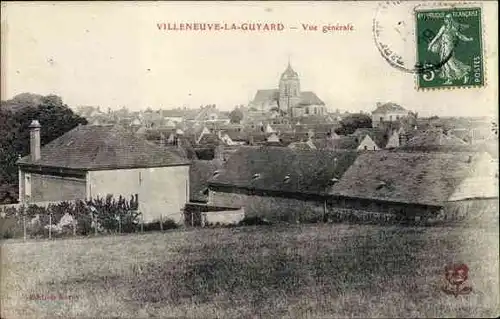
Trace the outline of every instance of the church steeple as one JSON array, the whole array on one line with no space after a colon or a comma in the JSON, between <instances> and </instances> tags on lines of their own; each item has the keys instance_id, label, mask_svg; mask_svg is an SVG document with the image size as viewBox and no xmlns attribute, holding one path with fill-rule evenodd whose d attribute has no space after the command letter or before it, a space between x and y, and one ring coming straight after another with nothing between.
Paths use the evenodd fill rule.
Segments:
<instances>
[{"instance_id":1,"label":"church steeple","mask_svg":"<svg viewBox=\"0 0 500 319\"><path fill-rule=\"evenodd\" d=\"M286 70L282 73L281 78L281 79L286 78L297 78L298 81L298 76L297 72L294 71L291 65L290 61L289 59L288 64Z\"/></svg>"},{"instance_id":2,"label":"church steeple","mask_svg":"<svg viewBox=\"0 0 500 319\"><path fill-rule=\"evenodd\" d=\"M298 75L293 69L290 62L290 58L289 56L287 67L280 77L279 88L279 108L282 110L286 110L290 115L291 108L298 104L300 101L300 83Z\"/></svg>"}]
</instances>

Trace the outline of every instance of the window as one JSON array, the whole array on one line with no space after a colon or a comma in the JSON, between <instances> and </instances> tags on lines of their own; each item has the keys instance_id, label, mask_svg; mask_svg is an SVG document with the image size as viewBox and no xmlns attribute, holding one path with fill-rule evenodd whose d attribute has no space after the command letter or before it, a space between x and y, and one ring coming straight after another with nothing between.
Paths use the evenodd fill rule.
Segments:
<instances>
[{"instance_id":1,"label":"window","mask_svg":"<svg viewBox=\"0 0 500 319\"><path fill-rule=\"evenodd\" d=\"M368 150L368 146L366 144L364 147L364 150Z\"/></svg>"},{"instance_id":2,"label":"window","mask_svg":"<svg viewBox=\"0 0 500 319\"><path fill-rule=\"evenodd\" d=\"M333 185L339 181L338 179L334 177L335 178L331 178L329 182L330 185Z\"/></svg>"},{"instance_id":3,"label":"window","mask_svg":"<svg viewBox=\"0 0 500 319\"><path fill-rule=\"evenodd\" d=\"M309 107L306 107L305 112L305 114L309 114Z\"/></svg>"},{"instance_id":4,"label":"window","mask_svg":"<svg viewBox=\"0 0 500 319\"><path fill-rule=\"evenodd\" d=\"M398 114L396 117L397 120L400 120L398 119L400 118Z\"/></svg>"},{"instance_id":5,"label":"window","mask_svg":"<svg viewBox=\"0 0 500 319\"><path fill-rule=\"evenodd\" d=\"M380 122L383 122L383 117L380 117Z\"/></svg>"},{"instance_id":6,"label":"window","mask_svg":"<svg viewBox=\"0 0 500 319\"><path fill-rule=\"evenodd\" d=\"M385 187L386 185L386 183L382 181L381 182L380 181L376 187L377 190L379 190Z\"/></svg>"},{"instance_id":7,"label":"window","mask_svg":"<svg viewBox=\"0 0 500 319\"><path fill-rule=\"evenodd\" d=\"M29 174L25 174L25 195L27 196L31 196L31 175Z\"/></svg>"},{"instance_id":8,"label":"window","mask_svg":"<svg viewBox=\"0 0 500 319\"><path fill-rule=\"evenodd\" d=\"M392 121L392 115L390 115L389 118L390 121Z\"/></svg>"}]
</instances>

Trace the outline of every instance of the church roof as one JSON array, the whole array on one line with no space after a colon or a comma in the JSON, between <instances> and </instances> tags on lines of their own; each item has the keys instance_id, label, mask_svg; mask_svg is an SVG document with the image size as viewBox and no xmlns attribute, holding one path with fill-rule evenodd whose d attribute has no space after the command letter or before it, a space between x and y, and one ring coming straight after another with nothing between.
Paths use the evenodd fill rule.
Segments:
<instances>
[{"instance_id":1,"label":"church roof","mask_svg":"<svg viewBox=\"0 0 500 319\"><path fill-rule=\"evenodd\" d=\"M298 76L297 72L294 71L289 62L288 65L285 71L282 73L281 78L287 78L294 77L298 77Z\"/></svg>"},{"instance_id":2,"label":"church roof","mask_svg":"<svg viewBox=\"0 0 500 319\"><path fill-rule=\"evenodd\" d=\"M263 90L258 90L254 98L253 103L262 103L268 101L277 100L279 95L279 90L277 89L267 89Z\"/></svg>"},{"instance_id":3,"label":"church roof","mask_svg":"<svg viewBox=\"0 0 500 319\"><path fill-rule=\"evenodd\" d=\"M308 105L323 105L325 104L314 92L310 91L305 91L301 93L300 99L301 98L299 105L305 106Z\"/></svg>"}]
</instances>

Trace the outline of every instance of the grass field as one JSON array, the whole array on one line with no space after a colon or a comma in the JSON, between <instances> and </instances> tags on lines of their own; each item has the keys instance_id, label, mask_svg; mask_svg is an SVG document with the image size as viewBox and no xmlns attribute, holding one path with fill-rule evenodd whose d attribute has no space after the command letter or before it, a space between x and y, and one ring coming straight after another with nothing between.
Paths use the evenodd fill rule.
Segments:
<instances>
[{"instance_id":1,"label":"grass field","mask_svg":"<svg viewBox=\"0 0 500 319\"><path fill-rule=\"evenodd\" d=\"M490 317L499 315L499 287L498 230L435 227L429 228L386 226L332 225L273 226L188 230L125 236L31 242L3 242L1 260L2 318L107 317L143 318L149 316L203 318L254 318L397 317ZM457 297L446 295L439 289L444 282L444 266L453 262L465 262L470 268L469 284L474 288L471 294ZM55 300L41 300L51 296L56 296Z\"/></svg>"}]
</instances>

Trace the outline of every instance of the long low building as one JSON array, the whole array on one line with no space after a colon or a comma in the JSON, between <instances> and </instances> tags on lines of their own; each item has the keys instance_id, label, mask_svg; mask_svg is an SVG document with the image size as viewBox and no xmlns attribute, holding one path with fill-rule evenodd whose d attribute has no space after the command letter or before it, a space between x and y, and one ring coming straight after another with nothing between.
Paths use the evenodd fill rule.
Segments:
<instances>
[{"instance_id":1,"label":"long low building","mask_svg":"<svg viewBox=\"0 0 500 319\"><path fill-rule=\"evenodd\" d=\"M498 201L498 170L492 157L486 153L460 153L382 151L378 152L367 152L359 156L340 181L330 190L332 206L346 207L371 211L403 215L409 217L419 217L424 218L436 216L438 212L449 207L452 203L456 206L460 202L464 205L470 205L471 201ZM483 184L479 188L478 180Z\"/></svg>"},{"instance_id":2,"label":"long low building","mask_svg":"<svg viewBox=\"0 0 500 319\"><path fill-rule=\"evenodd\" d=\"M209 204L232 207L244 207L247 216L257 216L273 219L296 221L310 219L342 208L370 212L401 215L411 218L419 217L424 218L435 216L441 211L450 207L464 211L463 207L486 207L493 210L495 206L490 204L498 201L498 170L494 160L486 153L433 153L391 151L387 150L372 152L357 152L314 150L300 151L285 148L273 147L249 148L241 147L209 181Z\"/></svg>"},{"instance_id":3,"label":"long low building","mask_svg":"<svg viewBox=\"0 0 500 319\"><path fill-rule=\"evenodd\" d=\"M329 189L338 181L358 156L358 152L328 151L301 151L280 147L241 147L228 160L222 169L218 170L209 181L209 197L208 202L212 205L238 208L243 206L247 216L257 216L272 219L295 221L300 220L307 220L314 216L318 216L326 212L326 201Z\"/></svg>"}]
</instances>

